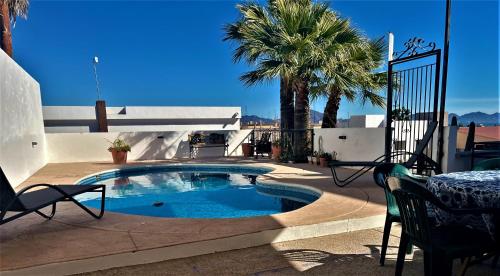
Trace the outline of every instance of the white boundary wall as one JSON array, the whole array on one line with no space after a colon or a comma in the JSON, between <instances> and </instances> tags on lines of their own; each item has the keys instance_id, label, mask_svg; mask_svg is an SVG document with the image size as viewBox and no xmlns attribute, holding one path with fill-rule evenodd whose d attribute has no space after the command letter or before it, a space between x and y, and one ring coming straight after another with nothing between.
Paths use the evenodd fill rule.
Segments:
<instances>
[{"instance_id":1,"label":"white boundary wall","mask_svg":"<svg viewBox=\"0 0 500 276\"><path fill-rule=\"evenodd\" d=\"M48 160L51 163L82 162L101 161L111 161L111 154L106 150L110 146L110 142L119 137L132 146L132 149L128 156L128 160L160 160L176 158L189 158L189 149L188 136L193 131L171 131L167 132L132 132L98 133L46 133ZM242 154L241 149L241 144L245 139L250 134L251 130L237 130L233 131L204 131L205 134L214 133L221 133L225 134L229 145L228 152L229 156L237 156ZM216 148L203 148L195 151L195 157L220 157L224 155L224 150L221 146Z\"/></svg>"},{"instance_id":2,"label":"white boundary wall","mask_svg":"<svg viewBox=\"0 0 500 276\"><path fill-rule=\"evenodd\" d=\"M372 160L384 154L384 148L385 128L331 128L327 129L314 129L314 145L315 151L331 152L333 151L337 152L337 159L345 161L363 161ZM339 136L345 136L346 139L340 139Z\"/></svg>"},{"instance_id":3,"label":"white boundary wall","mask_svg":"<svg viewBox=\"0 0 500 276\"><path fill-rule=\"evenodd\" d=\"M347 161L370 161L384 154L385 142L385 128L332 128L328 129L314 129L315 134L314 139L314 150L317 151L329 152L336 151L338 160ZM442 167L443 172L450 172L467 170L467 158L460 158L456 153L457 137L458 127L454 126L446 126L444 129L444 142L443 146L444 152ZM437 149L437 143L438 139L436 130L434 137L434 148ZM346 139L340 139L339 136L345 136ZM435 154L433 157L436 158Z\"/></svg>"},{"instance_id":4,"label":"white boundary wall","mask_svg":"<svg viewBox=\"0 0 500 276\"><path fill-rule=\"evenodd\" d=\"M0 165L7 176L12 185L16 186L37 171L47 163L45 151L45 139L43 123L40 90L40 85L13 60L0 49Z\"/></svg>"}]
</instances>

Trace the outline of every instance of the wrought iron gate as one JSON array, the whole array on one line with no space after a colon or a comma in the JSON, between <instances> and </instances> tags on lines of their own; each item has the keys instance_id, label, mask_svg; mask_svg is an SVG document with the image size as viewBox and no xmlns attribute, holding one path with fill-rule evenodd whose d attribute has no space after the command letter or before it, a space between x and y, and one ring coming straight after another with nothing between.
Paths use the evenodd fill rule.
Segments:
<instances>
[{"instance_id":1,"label":"wrought iron gate","mask_svg":"<svg viewBox=\"0 0 500 276\"><path fill-rule=\"evenodd\" d=\"M424 44L424 40L418 38L414 38L405 43L406 49L400 53L395 53L396 59L389 62L388 67L387 119L385 145L386 162L403 163L410 157L409 153L415 152L417 145L427 132L429 125L439 122L440 126L428 144L423 153L440 165L442 152L441 134L444 114L444 99L441 99L441 108L438 108L440 91L439 87L441 60L441 49L435 49L435 43ZM425 165L422 161L417 163L415 168L421 173L426 173ZM426 52L417 53L422 50Z\"/></svg>"}]
</instances>

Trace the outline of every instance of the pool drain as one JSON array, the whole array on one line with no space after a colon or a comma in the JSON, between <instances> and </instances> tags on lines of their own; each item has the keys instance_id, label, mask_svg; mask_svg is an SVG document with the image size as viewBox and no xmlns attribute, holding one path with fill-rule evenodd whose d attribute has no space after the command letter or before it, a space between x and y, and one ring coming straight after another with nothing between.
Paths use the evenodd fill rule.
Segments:
<instances>
[{"instance_id":1,"label":"pool drain","mask_svg":"<svg viewBox=\"0 0 500 276\"><path fill-rule=\"evenodd\" d=\"M153 203L154 208L155 207L159 207L163 205L164 203L160 201L157 201Z\"/></svg>"}]
</instances>

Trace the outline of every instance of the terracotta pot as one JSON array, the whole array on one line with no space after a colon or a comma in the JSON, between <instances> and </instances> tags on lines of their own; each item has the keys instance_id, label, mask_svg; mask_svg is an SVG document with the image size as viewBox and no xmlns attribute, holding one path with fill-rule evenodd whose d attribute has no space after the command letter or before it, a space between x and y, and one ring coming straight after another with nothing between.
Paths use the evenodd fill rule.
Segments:
<instances>
[{"instance_id":1,"label":"terracotta pot","mask_svg":"<svg viewBox=\"0 0 500 276\"><path fill-rule=\"evenodd\" d=\"M251 143L242 143L242 149L244 157L250 157L254 155L253 146Z\"/></svg>"},{"instance_id":2,"label":"terracotta pot","mask_svg":"<svg viewBox=\"0 0 500 276\"><path fill-rule=\"evenodd\" d=\"M320 156L319 161L321 167L326 167L328 166L328 162L326 158L321 157Z\"/></svg>"},{"instance_id":3,"label":"terracotta pot","mask_svg":"<svg viewBox=\"0 0 500 276\"><path fill-rule=\"evenodd\" d=\"M279 146L274 146L273 144L272 149L272 155L274 160L278 161L280 157L281 153L281 147Z\"/></svg>"},{"instance_id":4,"label":"terracotta pot","mask_svg":"<svg viewBox=\"0 0 500 276\"><path fill-rule=\"evenodd\" d=\"M127 160L127 152L125 151L120 151L112 150L111 152L114 164L126 164Z\"/></svg>"}]
</instances>

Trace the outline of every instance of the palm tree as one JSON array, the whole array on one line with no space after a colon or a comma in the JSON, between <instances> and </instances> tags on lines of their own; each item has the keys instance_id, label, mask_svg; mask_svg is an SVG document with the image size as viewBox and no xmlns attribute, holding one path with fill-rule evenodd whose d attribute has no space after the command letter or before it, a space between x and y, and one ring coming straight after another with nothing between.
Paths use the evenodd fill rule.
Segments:
<instances>
[{"instance_id":1,"label":"palm tree","mask_svg":"<svg viewBox=\"0 0 500 276\"><path fill-rule=\"evenodd\" d=\"M332 95L331 105L336 115L341 96L354 99L357 94L364 101L368 100L376 104L383 104L383 99L372 91L380 77L371 73L373 69L379 66L382 54L378 49L383 45L380 41L370 42L355 29L350 26L349 21L339 17L324 3L315 3L310 0L270 0L265 8L256 4L237 5L242 17L235 23L226 26L226 40L233 40L239 43L233 58L235 62L243 59L256 68L240 76L241 80L250 85L279 77L281 86L281 95L294 95L295 108L293 114L293 127L297 130L306 130L309 126L309 102L311 95ZM294 132L293 149L296 161L305 159L304 151L308 142L306 131ZM290 98L281 97L282 111L290 107ZM282 113L282 119L286 116Z\"/></svg>"},{"instance_id":2,"label":"palm tree","mask_svg":"<svg viewBox=\"0 0 500 276\"><path fill-rule=\"evenodd\" d=\"M279 27L274 14L277 10L272 8L273 1L271 0L268 7L265 8L256 4L248 3L237 5L237 9L241 12L241 18L235 23L225 25L225 36L223 41L232 40L240 44L235 50L233 57L234 63L244 60L248 63L260 67L260 69L244 74L240 79L247 85L253 85L259 82L279 76L280 80L280 129L294 129L294 96L290 79L292 78L286 68L282 68L270 74L266 73L267 67L271 64L263 62L267 60L282 60L286 58L286 53L283 48L278 47L280 43L275 35L278 31Z\"/></svg>"},{"instance_id":3,"label":"palm tree","mask_svg":"<svg viewBox=\"0 0 500 276\"><path fill-rule=\"evenodd\" d=\"M344 98L351 102L359 98L362 104L369 102L373 105L383 107L385 104L384 98L377 94L386 84L387 82L385 73L373 73L373 70L379 67L383 61L383 56L386 49L384 41L381 39L374 41L369 41L362 37L359 37L357 42L344 49L341 55L332 55L334 56L324 68L324 77L318 81L318 83L313 92L313 97L316 98L322 96L328 97L327 103L325 107L322 124L322 128L332 128L336 127L337 117L341 99Z\"/></svg>"},{"instance_id":4,"label":"palm tree","mask_svg":"<svg viewBox=\"0 0 500 276\"><path fill-rule=\"evenodd\" d=\"M341 27L338 23L335 15L326 4L314 3L309 0L295 0L291 1L279 0L270 0L266 8L255 4L243 4L237 6L243 16L236 23L226 26L226 39L236 40L239 44L234 54L234 61L244 59L251 64L255 65L255 69L240 77L248 85L280 77L282 86L281 90L286 92L281 94L289 97L282 102L282 110L290 109L290 90L295 91L295 106L293 114L293 128L304 131L309 125L309 111L310 81L316 76L316 72L324 64L324 60L328 58L324 53L331 41L336 39L332 35L337 33L336 29ZM307 143L306 132L296 132L293 137L295 159L305 159L304 150Z\"/></svg>"},{"instance_id":5,"label":"palm tree","mask_svg":"<svg viewBox=\"0 0 500 276\"><path fill-rule=\"evenodd\" d=\"M11 24L15 24L17 17L22 17L26 19L29 5L29 0L0 0L0 14L1 18L0 23L0 30L1 34L0 39L0 48L4 50L10 57L13 57L12 39L11 30Z\"/></svg>"}]
</instances>

